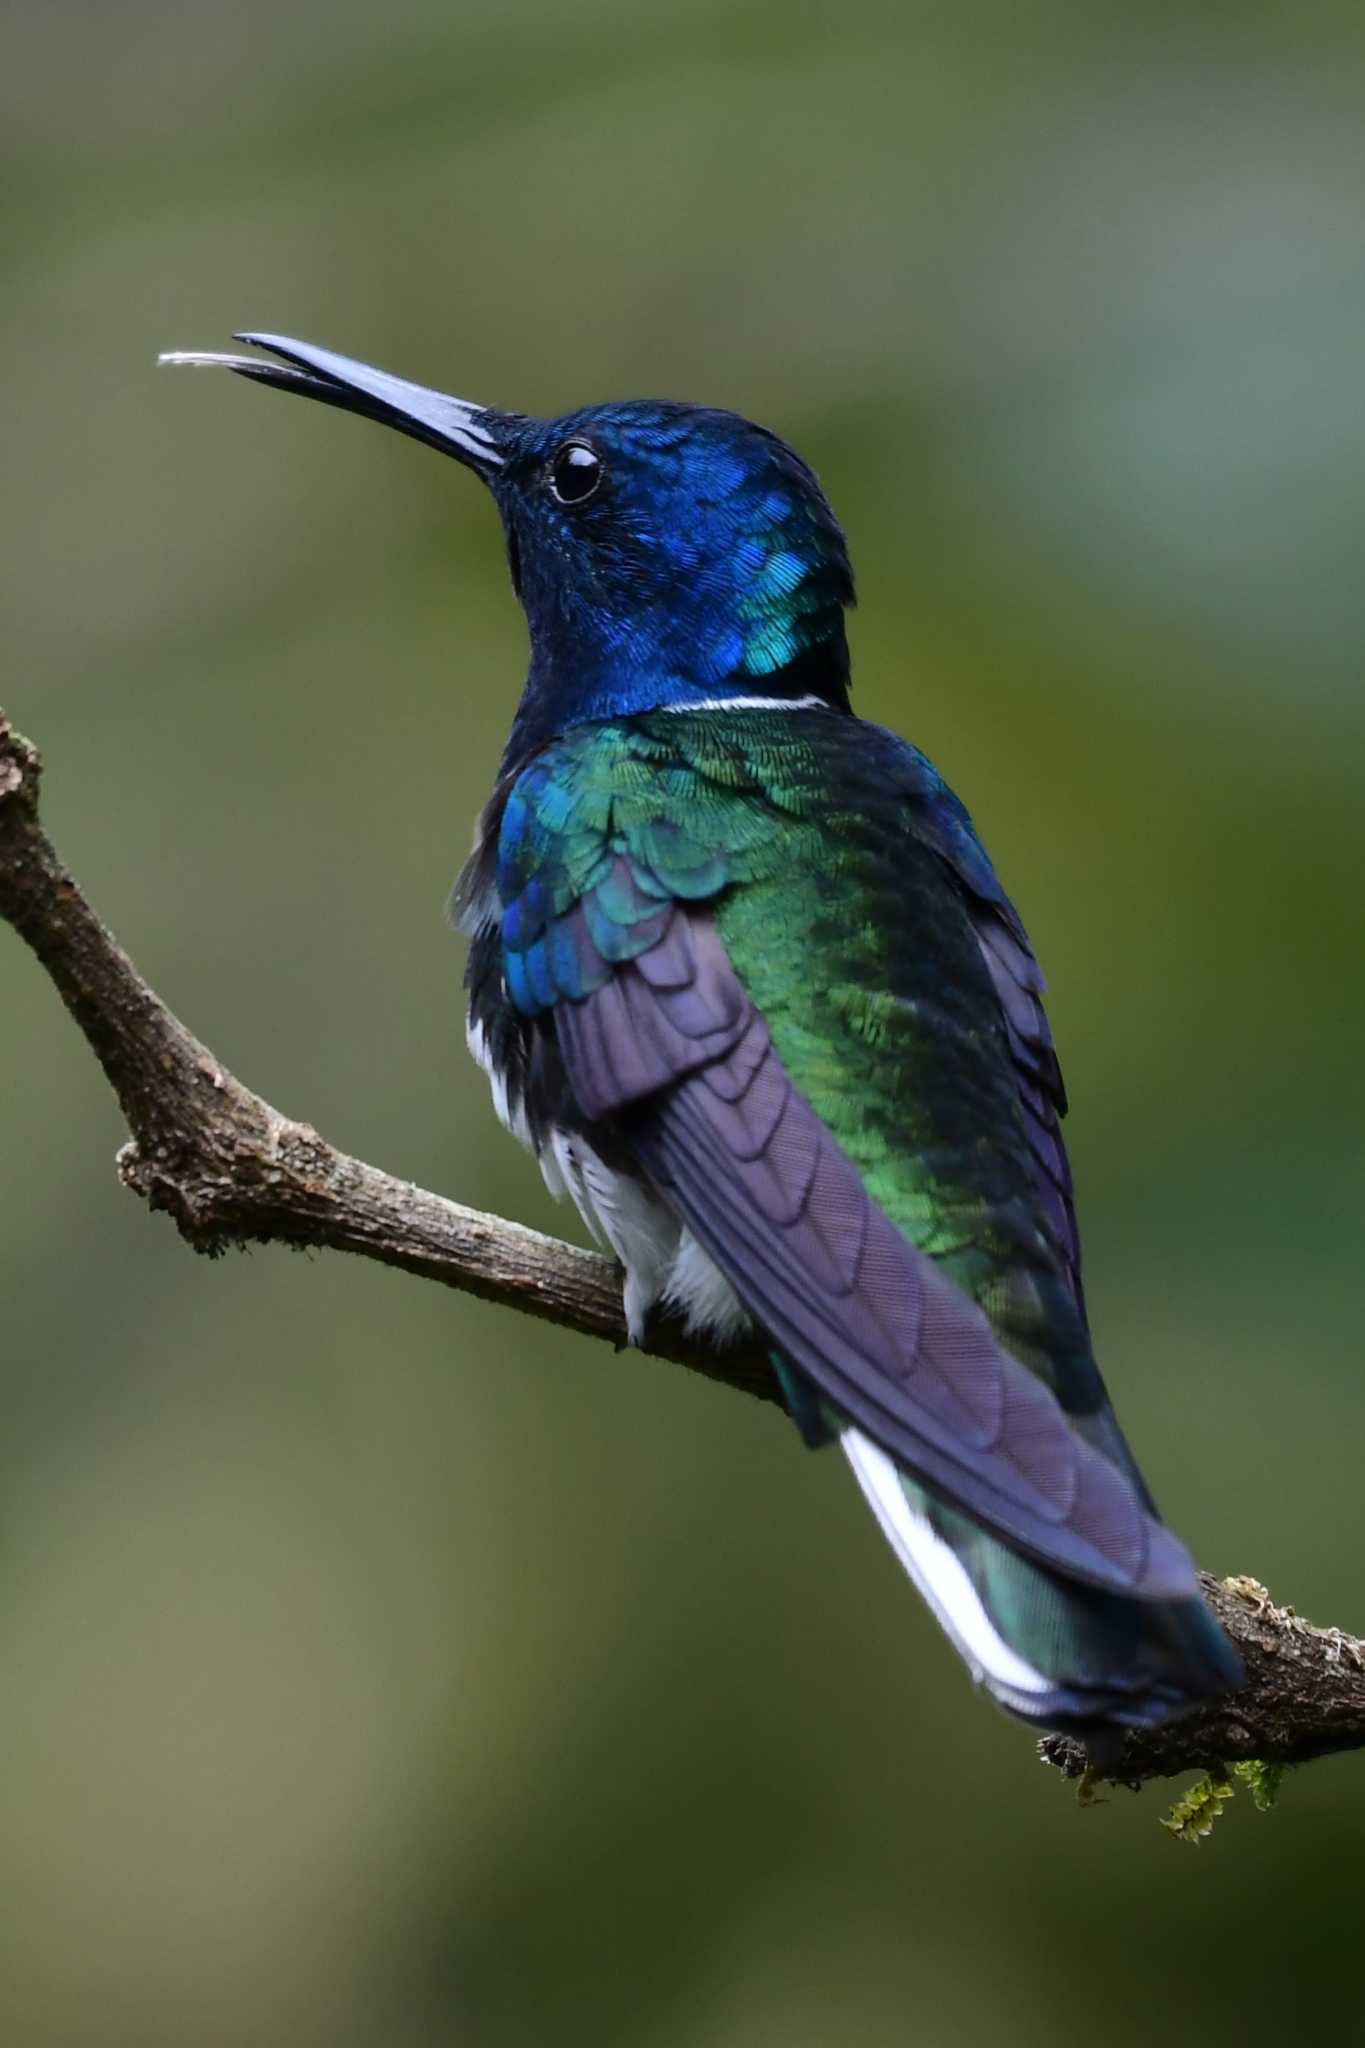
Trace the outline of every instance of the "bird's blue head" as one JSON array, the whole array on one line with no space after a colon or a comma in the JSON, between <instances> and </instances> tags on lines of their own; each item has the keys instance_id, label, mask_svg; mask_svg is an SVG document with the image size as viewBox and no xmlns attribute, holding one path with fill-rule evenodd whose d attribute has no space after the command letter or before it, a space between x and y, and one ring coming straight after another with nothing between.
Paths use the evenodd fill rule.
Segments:
<instances>
[{"instance_id":1,"label":"bird's blue head","mask_svg":"<svg viewBox=\"0 0 1365 2048\"><path fill-rule=\"evenodd\" d=\"M179 356L170 360L222 362L246 375L376 418L453 455L487 482L502 514L512 577L531 629L531 669L508 751L520 755L577 722L717 699L815 697L840 709L847 706L848 660L843 614L854 598L845 540L812 472L780 439L733 413L650 401L601 405L548 421L479 407L405 382L328 351L280 336L240 335L278 358Z\"/></svg>"},{"instance_id":2,"label":"bird's blue head","mask_svg":"<svg viewBox=\"0 0 1365 2048\"><path fill-rule=\"evenodd\" d=\"M854 594L843 536L809 468L778 438L730 413L676 404L639 402L595 407L554 420L498 420L504 464L490 479L506 528L511 572L529 622L533 657L520 723L557 725L658 707L742 696L817 696L840 705L847 702L848 660L842 613Z\"/></svg>"}]
</instances>

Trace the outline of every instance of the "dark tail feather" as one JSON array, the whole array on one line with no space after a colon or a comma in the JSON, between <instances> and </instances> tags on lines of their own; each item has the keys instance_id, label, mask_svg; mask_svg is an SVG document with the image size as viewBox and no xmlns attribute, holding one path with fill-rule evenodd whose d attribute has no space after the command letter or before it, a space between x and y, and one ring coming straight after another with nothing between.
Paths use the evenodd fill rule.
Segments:
<instances>
[{"instance_id":1,"label":"dark tail feather","mask_svg":"<svg viewBox=\"0 0 1365 2048\"><path fill-rule=\"evenodd\" d=\"M861 1485L895 1551L978 1681L1008 1711L1036 1725L1084 1736L1105 1729L1153 1726L1243 1682L1243 1671L1232 1645L1198 1594L1176 1602L1125 1598L1067 1579L1021 1555L906 1477L882 1450L859 1432L846 1429L841 1440Z\"/></svg>"}]
</instances>

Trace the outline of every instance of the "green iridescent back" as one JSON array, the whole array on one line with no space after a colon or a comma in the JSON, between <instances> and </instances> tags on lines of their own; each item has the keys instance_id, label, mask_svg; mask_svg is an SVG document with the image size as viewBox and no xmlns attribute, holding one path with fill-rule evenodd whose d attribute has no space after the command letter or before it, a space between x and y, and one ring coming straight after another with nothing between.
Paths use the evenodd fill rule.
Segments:
<instances>
[{"instance_id":1,"label":"green iridescent back","mask_svg":"<svg viewBox=\"0 0 1365 2048\"><path fill-rule=\"evenodd\" d=\"M530 1013L600 984L612 963L643 949L664 899L711 900L725 948L793 1080L853 1161L885 1214L985 1309L1005 1345L1080 1416L1101 1409L1104 1398L1083 1321L1042 1195L1009 1037L973 916L1002 897L963 811L922 756L889 734L831 710L743 709L672 713L577 730L551 747L518 781L504 813L499 874L509 989ZM582 903L592 947L571 942L570 910Z\"/></svg>"}]
</instances>

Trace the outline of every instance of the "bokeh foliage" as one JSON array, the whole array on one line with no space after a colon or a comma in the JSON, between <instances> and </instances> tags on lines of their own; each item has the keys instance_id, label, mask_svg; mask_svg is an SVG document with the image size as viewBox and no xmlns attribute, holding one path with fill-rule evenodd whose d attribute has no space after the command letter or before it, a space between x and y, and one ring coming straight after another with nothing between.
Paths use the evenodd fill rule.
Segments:
<instances>
[{"instance_id":1,"label":"bokeh foliage","mask_svg":"<svg viewBox=\"0 0 1365 2048\"><path fill-rule=\"evenodd\" d=\"M538 411L646 392L727 403L776 425L815 461L848 527L864 596L853 637L859 705L924 744L974 808L1052 976L1101 1355L1163 1505L1208 1566L1252 1572L1316 1618L1362 1630L1362 697L1365 336L1358 8L1065 5L487 4L29 3L8 9L0 106L5 282L5 704L49 757L48 816L64 852L155 984L247 1081L342 1144L460 1197L567 1229L500 1132L461 1045L460 955L440 912L509 719L524 652L492 512L469 476L395 437L222 380L153 372L157 347L219 345L241 324L301 334L472 396ZM1153 1794L1082 1811L964 1682L836 1464L737 1398L372 1269L270 1253L197 1263L114 1186L115 1108L34 964L0 932L0 1713L4 1754L3 2038L22 2044L570 2044L655 2048L1277 2041L1355 2014L1364 1768L1348 1759L1289 1780L1273 1817L1238 1807L1197 1854L1169 1842Z\"/></svg>"}]
</instances>

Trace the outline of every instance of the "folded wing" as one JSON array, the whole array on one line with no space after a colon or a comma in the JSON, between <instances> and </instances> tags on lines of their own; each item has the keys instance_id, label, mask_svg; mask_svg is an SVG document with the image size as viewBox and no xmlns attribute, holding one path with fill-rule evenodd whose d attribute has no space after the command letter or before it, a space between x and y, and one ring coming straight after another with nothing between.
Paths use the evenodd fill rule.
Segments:
<instances>
[{"instance_id":1,"label":"folded wing","mask_svg":"<svg viewBox=\"0 0 1365 2048\"><path fill-rule=\"evenodd\" d=\"M1188 1598L1198 1586L1187 1552L1141 1501L1126 1475L1078 1434L1050 1390L1001 1346L984 1312L909 1241L871 1198L859 1173L790 1077L732 967L709 912L674 903L645 948L582 997L555 1005L554 1028L570 1087L585 1117L611 1120L622 1144L659 1187L787 1359L813 1382L833 1406L912 1474L1028 1556L1095 1586L1147 1599Z\"/></svg>"}]
</instances>

